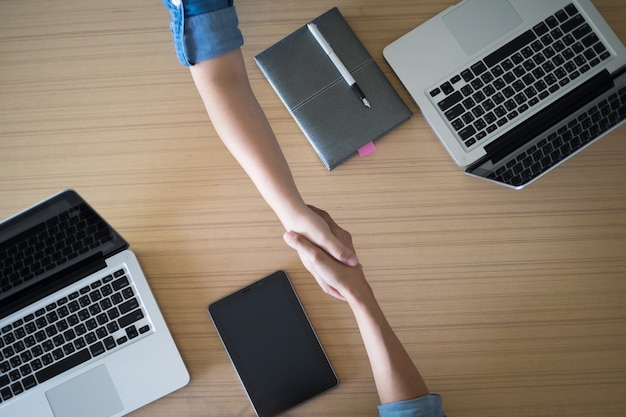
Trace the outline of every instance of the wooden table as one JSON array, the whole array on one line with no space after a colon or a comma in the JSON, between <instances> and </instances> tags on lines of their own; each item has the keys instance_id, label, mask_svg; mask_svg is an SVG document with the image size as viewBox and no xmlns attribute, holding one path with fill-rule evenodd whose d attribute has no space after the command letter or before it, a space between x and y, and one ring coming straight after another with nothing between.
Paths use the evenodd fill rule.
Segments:
<instances>
[{"instance_id":1,"label":"wooden table","mask_svg":"<svg viewBox=\"0 0 626 417\"><path fill-rule=\"evenodd\" d=\"M626 416L626 131L623 126L524 191L513 191L465 176L453 162L382 57L382 47L454 2L427 0L260 1L239 0L237 6L246 43L243 49L253 87L275 130L305 200L329 211L352 234L367 274L391 322L432 390L443 394L447 416L569 416ZM125 236L137 254L191 374L190 385L138 411L132 416L250 416L254 414L207 314L208 303L279 268L287 270L342 382L338 388L286 414L290 416L376 416L377 397L367 359L349 307L323 293L284 242L279 222L214 133L187 70L177 63L169 33L167 11L159 1L136 0L99 2L26 0L0 2L0 219L65 188L75 188ZM357 157L328 173L253 61L254 55L333 6L337 6L416 115L377 143L378 151L364 158ZM626 8L621 0L596 0L596 5L622 40L626 42Z\"/></svg>"}]
</instances>

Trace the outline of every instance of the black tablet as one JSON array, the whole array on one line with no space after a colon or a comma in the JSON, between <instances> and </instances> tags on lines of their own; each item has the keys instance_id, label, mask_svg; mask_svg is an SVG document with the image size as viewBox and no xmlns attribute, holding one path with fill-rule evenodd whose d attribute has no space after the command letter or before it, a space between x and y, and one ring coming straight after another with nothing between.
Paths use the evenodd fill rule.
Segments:
<instances>
[{"instance_id":1,"label":"black tablet","mask_svg":"<svg viewBox=\"0 0 626 417\"><path fill-rule=\"evenodd\" d=\"M338 380L288 277L284 271L278 271L209 305L209 313L258 417L274 416L316 396L338 385Z\"/></svg>"}]
</instances>

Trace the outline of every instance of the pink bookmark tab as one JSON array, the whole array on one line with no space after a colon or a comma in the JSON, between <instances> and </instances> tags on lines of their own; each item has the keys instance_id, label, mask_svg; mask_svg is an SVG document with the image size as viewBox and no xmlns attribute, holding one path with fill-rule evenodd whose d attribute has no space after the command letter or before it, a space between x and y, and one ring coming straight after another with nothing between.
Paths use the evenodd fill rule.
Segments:
<instances>
[{"instance_id":1,"label":"pink bookmark tab","mask_svg":"<svg viewBox=\"0 0 626 417\"><path fill-rule=\"evenodd\" d=\"M358 149L358 154L359 152L360 157L364 157L372 153L376 150L375 146L373 142L370 142Z\"/></svg>"}]
</instances>

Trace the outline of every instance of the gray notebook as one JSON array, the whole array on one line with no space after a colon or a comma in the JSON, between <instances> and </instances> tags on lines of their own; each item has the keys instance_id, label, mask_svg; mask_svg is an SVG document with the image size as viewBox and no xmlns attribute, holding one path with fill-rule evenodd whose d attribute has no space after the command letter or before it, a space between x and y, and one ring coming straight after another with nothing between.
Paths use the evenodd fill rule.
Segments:
<instances>
[{"instance_id":1,"label":"gray notebook","mask_svg":"<svg viewBox=\"0 0 626 417\"><path fill-rule=\"evenodd\" d=\"M292 115L328 170L332 170L357 152L361 147L379 138L412 116L409 110L343 17L338 8L333 8L313 21L355 80L369 101L371 108L365 107L352 90L328 56L305 25L259 54L255 57L257 64Z\"/></svg>"}]
</instances>

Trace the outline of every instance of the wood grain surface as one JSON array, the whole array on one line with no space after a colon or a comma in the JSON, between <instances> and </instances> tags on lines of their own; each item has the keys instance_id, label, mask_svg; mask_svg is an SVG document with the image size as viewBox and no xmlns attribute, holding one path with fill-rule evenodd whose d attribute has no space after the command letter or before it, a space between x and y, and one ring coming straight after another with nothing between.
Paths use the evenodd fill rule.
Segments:
<instances>
[{"instance_id":1,"label":"wood grain surface","mask_svg":"<svg viewBox=\"0 0 626 417\"><path fill-rule=\"evenodd\" d=\"M465 176L451 159L381 55L384 46L453 3L448 0L357 0L281 1L240 0L236 3L245 40L243 49L252 85L272 124L305 200L326 210L353 235L361 261L386 314L433 392L441 392L448 417L591 417L626 416L626 130L622 126L524 191L513 191ZM324 294L299 262L298 256L282 242L282 226L214 132L187 70L177 62L169 32L169 13L159 0L88 2L82 1L0 0L0 218L6 217L64 188L75 188L132 244L192 376L190 385L131 414L135 416L254 416L252 409L206 312L208 303L275 270L284 269L289 274L341 380L340 387L289 412L287 416L375 416L378 401L367 358L348 306ZM333 6L337 6L414 113L413 118L377 142L377 151L364 158L356 157L329 173L254 63L253 56ZM596 0L595 4L622 41L626 41L626 8L622 0Z\"/></svg>"}]
</instances>

